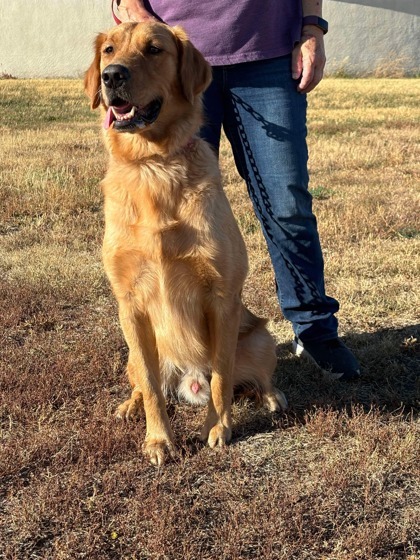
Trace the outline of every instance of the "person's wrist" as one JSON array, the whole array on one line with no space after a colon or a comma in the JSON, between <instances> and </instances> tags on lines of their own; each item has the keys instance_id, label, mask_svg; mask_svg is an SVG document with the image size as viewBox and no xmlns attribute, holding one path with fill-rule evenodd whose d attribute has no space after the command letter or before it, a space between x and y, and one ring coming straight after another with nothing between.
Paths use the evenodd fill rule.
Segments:
<instances>
[{"instance_id":1,"label":"person's wrist","mask_svg":"<svg viewBox=\"0 0 420 560\"><path fill-rule=\"evenodd\" d=\"M309 25L304 25L302 28L302 36L313 36L318 39L323 39L324 35L324 31L317 26L316 25L308 24Z\"/></svg>"}]
</instances>

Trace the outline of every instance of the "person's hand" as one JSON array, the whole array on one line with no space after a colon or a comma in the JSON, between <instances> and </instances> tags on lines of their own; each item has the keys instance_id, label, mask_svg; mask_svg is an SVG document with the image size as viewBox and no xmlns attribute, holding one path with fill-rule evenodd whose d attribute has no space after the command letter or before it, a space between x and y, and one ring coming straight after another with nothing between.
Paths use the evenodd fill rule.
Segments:
<instances>
[{"instance_id":1,"label":"person's hand","mask_svg":"<svg viewBox=\"0 0 420 560\"><path fill-rule=\"evenodd\" d=\"M292 55L292 73L293 79L300 79L297 89L301 93L308 93L316 87L322 79L326 60L324 46L323 31L315 26L310 25L304 26L300 43L294 49Z\"/></svg>"},{"instance_id":2,"label":"person's hand","mask_svg":"<svg viewBox=\"0 0 420 560\"><path fill-rule=\"evenodd\" d=\"M142 0L121 0L118 6L118 12L123 22L128 22L130 21L135 22L156 21L156 18L145 9Z\"/></svg>"}]
</instances>

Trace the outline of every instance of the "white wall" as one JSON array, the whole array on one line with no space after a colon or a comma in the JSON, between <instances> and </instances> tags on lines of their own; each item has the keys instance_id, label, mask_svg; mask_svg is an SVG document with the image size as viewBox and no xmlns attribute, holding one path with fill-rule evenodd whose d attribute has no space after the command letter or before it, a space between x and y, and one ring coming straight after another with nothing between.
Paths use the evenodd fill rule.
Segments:
<instances>
[{"instance_id":1,"label":"white wall","mask_svg":"<svg viewBox=\"0 0 420 560\"><path fill-rule=\"evenodd\" d=\"M95 34L114 25L110 9L111 0L0 0L0 74L10 74L17 77L57 77L80 76L88 66L93 52L92 46Z\"/></svg>"},{"instance_id":2,"label":"white wall","mask_svg":"<svg viewBox=\"0 0 420 560\"><path fill-rule=\"evenodd\" d=\"M325 39L328 59L327 71L331 73L338 71L351 74L363 74L380 70L398 75L399 70L412 74L420 74L420 0L324 0L324 17L330 22L330 30ZM395 9L385 9L377 6L387 6Z\"/></svg>"},{"instance_id":3,"label":"white wall","mask_svg":"<svg viewBox=\"0 0 420 560\"><path fill-rule=\"evenodd\" d=\"M81 76L89 64L92 56L92 42L97 32L105 30L114 25L110 10L110 0L0 0L0 75L7 74L18 77ZM420 0L324 0L324 15L330 24L330 31L326 37L328 61L327 71L332 72L339 70L349 73L364 73L373 71L376 67L385 65L401 66L408 72L419 73L420 59ZM387 9L372 6L387 6L395 9Z\"/></svg>"}]
</instances>

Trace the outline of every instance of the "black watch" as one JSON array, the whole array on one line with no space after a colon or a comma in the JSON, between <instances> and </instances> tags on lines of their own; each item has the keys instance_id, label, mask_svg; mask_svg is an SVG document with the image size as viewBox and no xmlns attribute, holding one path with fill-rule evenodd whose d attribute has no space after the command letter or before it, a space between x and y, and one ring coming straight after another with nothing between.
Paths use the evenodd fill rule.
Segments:
<instances>
[{"instance_id":1,"label":"black watch","mask_svg":"<svg viewBox=\"0 0 420 560\"><path fill-rule=\"evenodd\" d=\"M328 31L328 22L320 17L318 16L304 16L302 20L302 26L309 25L313 25L321 29L325 35Z\"/></svg>"}]
</instances>

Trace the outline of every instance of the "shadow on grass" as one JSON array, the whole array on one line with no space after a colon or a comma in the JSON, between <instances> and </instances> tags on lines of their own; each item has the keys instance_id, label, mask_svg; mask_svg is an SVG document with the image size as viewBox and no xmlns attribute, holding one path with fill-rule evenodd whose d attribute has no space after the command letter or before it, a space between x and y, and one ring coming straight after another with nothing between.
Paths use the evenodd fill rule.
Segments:
<instances>
[{"instance_id":1,"label":"shadow on grass","mask_svg":"<svg viewBox=\"0 0 420 560\"><path fill-rule=\"evenodd\" d=\"M233 410L234 425L232 443L243 441L256 436L261 436L294 427L305 425L310 414L319 408L328 411L346 412L351 417L355 406L359 411L361 406L367 413L374 409L386 415L393 414L403 417L419 412L420 396L420 325L415 325L398 329L384 329L374 333L352 334L343 337L343 341L354 351L362 366L363 375L359 381L350 383L325 381L321 372L312 364L293 355L291 351L291 344L279 344L277 350L279 359L276 374L276 385L285 392L289 403L289 408L286 412L270 413L252 399L237 397ZM182 455L193 456L200 452L204 445L197 435L190 435L180 445ZM178 405L170 403L168 407L169 416L173 419L179 411Z\"/></svg>"},{"instance_id":2,"label":"shadow on grass","mask_svg":"<svg viewBox=\"0 0 420 560\"><path fill-rule=\"evenodd\" d=\"M343 337L344 342L354 351L362 366L362 376L360 380L350 383L327 381L314 365L293 355L290 344L279 344L277 350L279 358L276 374L276 385L286 393L290 408L284 413L271 414L251 403L242 412L239 406L232 441L240 441L259 434L266 434L277 430L305 424L310 413L316 409L343 411L351 415L354 407L363 408L367 412L374 409L388 415L408 416L419 412L420 396L420 325L415 325L398 329L384 329L374 333L352 334Z\"/></svg>"},{"instance_id":3,"label":"shadow on grass","mask_svg":"<svg viewBox=\"0 0 420 560\"><path fill-rule=\"evenodd\" d=\"M354 351L362 366L362 378L356 382L348 383L327 381L313 364L292 355L290 345L282 344L278 346L277 384L287 393L291 410L298 413L314 406L327 406L337 409L342 409L358 403L369 410L372 406L391 412L398 409L413 410L418 409L420 394L420 343L420 325L414 325L398 329L384 329L373 333L351 334L343 337L343 341Z\"/></svg>"}]
</instances>

